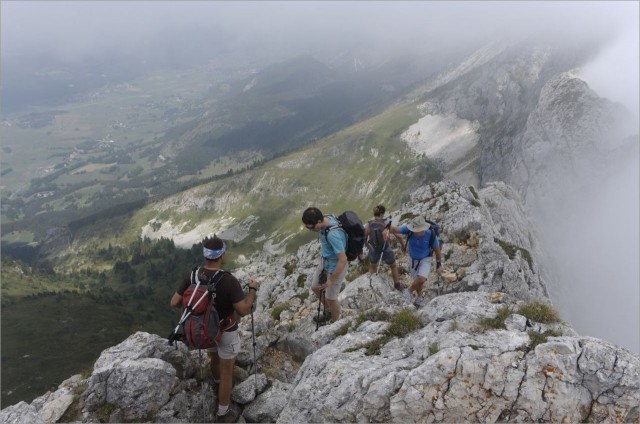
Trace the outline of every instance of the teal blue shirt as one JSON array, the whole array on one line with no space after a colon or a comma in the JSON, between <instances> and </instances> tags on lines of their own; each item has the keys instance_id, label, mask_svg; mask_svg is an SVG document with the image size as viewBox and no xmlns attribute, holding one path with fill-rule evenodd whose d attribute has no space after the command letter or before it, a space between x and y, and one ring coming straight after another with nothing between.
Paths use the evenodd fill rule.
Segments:
<instances>
[{"instance_id":1,"label":"teal blue shirt","mask_svg":"<svg viewBox=\"0 0 640 424\"><path fill-rule=\"evenodd\" d=\"M319 236L321 243L321 253L326 262L327 272L331 275L337 264L338 258L338 254L346 252L347 242L346 232L340 228L337 228L327 232L330 226L338 225L337 218L331 215L326 215L329 219L329 224L321 230Z\"/></svg>"}]
</instances>

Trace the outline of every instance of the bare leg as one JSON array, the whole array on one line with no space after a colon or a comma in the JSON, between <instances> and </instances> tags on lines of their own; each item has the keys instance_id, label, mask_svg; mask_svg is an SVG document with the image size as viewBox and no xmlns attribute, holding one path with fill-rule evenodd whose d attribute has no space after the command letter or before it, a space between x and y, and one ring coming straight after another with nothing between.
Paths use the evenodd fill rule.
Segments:
<instances>
[{"instance_id":1,"label":"bare leg","mask_svg":"<svg viewBox=\"0 0 640 424\"><path fill-rule=\"evenodd\" d=\"M325 299L325 302L331 314L331 321L334 322L338 320L339 318L341 309L340 308L340 302L337 300L331 300Z\"/></svg>"},{"instance_id":2,"label":"bare leg","mask_svg":"<svg viewBox=\"0 0 640 424\"><path fill-rule=\"evenodd\" d=\"M395 285L395 284L400 282L399 274L397 266L397 265L394 261L394 263L390 265L391 269L392 279L394 283L394 287Z\"/></svg>"},{"instance_id":3,"label":"bare leg","mask_svg":"<svg viewBox=\"0 0 640 424\"><path fill-rule=\"evenodd\" d=\"M418 296L422 296L423 294L423 288L425 281L426 283L426 278L422 276L418 275L414 280L409 290L412 291L416 291L416 292Z\"/></svg>"},{"instance_id":4,"label":"bare leg","mask_svg":"<svg viewBox=\"0 0 640 424\"><path fill-rule=\"evenodd\" d=\"M229 405L231 396L232 386L232 380L235 358L231 359L225 359L219 358L219 365L220 383L218 387L218 405Z\"/></svg>"},{"instance_id":5,"label":"bare leg","mask_svg":"<svg viewBox=\"0 0 640 424\"><path fill-rule=\"evenodd\" d=\"M210 368L212 377L217 381L221 380L220 379L219 358L217 352L208 352L208 354L210 361Z\"/></svg>"}]
</instances>

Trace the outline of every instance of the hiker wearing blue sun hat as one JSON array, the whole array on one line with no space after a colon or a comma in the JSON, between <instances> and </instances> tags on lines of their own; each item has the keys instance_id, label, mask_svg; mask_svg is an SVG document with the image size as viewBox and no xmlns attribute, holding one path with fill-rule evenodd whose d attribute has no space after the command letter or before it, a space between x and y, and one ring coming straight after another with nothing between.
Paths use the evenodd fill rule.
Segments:
<instances>
[{"instance_id":1,"label":"hiker wearing blue sun hat","mask_svg":"<svg viewBox=\"0 0 640 424\"><path fill-rule=\"evenodd\" d=\"M435 252L436 260L436 273L442 274L442 263L439 238L436 230L421 216L417 216L412 219L405 225L399 227L391 227L391 232L395 234L402 234L407 236L407 241L403 248L403 252L408 246L409 254L408 264L411 270L411 277L413 281L408 290L411 292L415 291L417 296L413 304L417 307L421 307L424 303L423 292L423 287L429 275L431 268L432 257Z\"/></svg>"}]
</instances>

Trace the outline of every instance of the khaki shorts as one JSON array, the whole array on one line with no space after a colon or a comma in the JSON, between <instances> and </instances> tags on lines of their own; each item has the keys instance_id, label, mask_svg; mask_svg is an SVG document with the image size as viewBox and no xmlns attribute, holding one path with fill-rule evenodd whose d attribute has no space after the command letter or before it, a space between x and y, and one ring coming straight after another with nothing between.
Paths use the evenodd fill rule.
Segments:
<instances>
[{"instance_id":1,"label":"khaki shorts","mask_svg":"<svg viewBox=\"0 0 640 424\"><path fill-rule=\"evenodd\" d=\"M411 270L410 274L412 279L416 279L419 275L426 279L429 275L432 262L432 257L430 256L419 261L419 266L418 264L418 260L415 260L409 257L408 260L408 265Z\"/></svg>"},{"instance_id":2,"label":"khaki shorts","mask_svg":"<svg viewBox=\"0 0 640 424\"><path fill-rule=\"evenodd\" d=\"M207 349L207 352L217 352L219 357L222 359L234 359L241 351L241 343L239 335L238 330L233 331L229 331L223 332L221 339L219 342L217 347Z\"/></svg>"},{"instance_id":3,"label":"khaki shorts","mask_svg":"<svg viewBox=\"0 0 640 424\"><path fill-rule=\"evenodd\" d=\"M328 300L337 300L343 283L346 276L348 268L348 263L344 268L342 272L334 283L325 290L325 298ZM311 288L313 289L319 287L319 278L321 273L324 268L324 262L321 257L319 263L315 270L311 282Z\"/></svg>"}]
</instances>

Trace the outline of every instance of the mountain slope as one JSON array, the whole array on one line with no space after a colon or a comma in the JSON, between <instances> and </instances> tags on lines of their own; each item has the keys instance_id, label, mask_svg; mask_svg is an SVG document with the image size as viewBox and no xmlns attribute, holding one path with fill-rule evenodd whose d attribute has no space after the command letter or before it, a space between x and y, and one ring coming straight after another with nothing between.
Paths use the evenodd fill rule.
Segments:
<instances>
[{"instance_id":1,"label":"mountain slope","mask_svg":"<svg viewBox=\"0 0 640 424\"><path fill-rule=\"evenodd\" d=\"M308 298L309 277L319 257L317 241L301 246L295 255L274 256L258 251L235 274L241 279L252 277L262 281L253 318L240 321L242 343L250 347L255 336L256 376L247 373L254 366L251 347L238 356L237 363L244 371L231 396L248 422L403 422L412 421L457 422L477 421L598 422L632 422L638 419L640 356L595 338L578 336L572 328L561 321L546 299L539 240L531 230L518 194L500 182L477 191L450 181L419 187L399 209L389 211L395 222L404 222L417 214L435 217L442 225L445 258L443 283L431 276L426 289L428 304L417 310L390 286L385 270L379 277L354 272L339 296L343 312L340 320L314 331L315 298ZM171 348L161 336L139 332L101 354L89 377L75 376L30 404L23 402L0 411L3 421L43 419L51 415L85 422L102 420L151 422L211 420L215 395L205 373L210 368L182 345ZM399 252L403 280L407 281L406 257Z\"/></svg>"}]
</instances>

